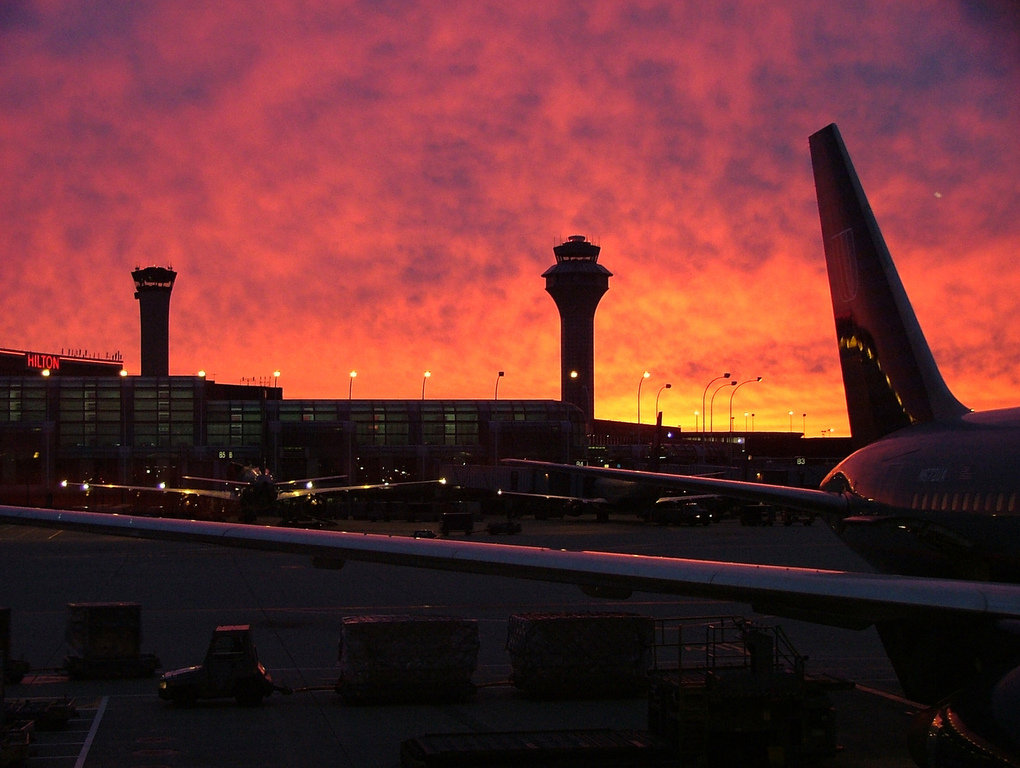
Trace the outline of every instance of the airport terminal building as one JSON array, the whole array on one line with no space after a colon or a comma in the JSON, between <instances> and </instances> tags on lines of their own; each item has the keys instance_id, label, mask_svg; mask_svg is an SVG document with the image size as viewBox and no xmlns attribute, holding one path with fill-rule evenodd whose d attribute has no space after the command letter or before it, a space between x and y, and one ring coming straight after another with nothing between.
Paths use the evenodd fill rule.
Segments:
<instances>
[{"instance_id":1,"label":"airport terminal building","mask_svg":"<svg viewBox=\"0 0 1020 768\"><path fill-rule=\"evenodd\" d=\"M502 458L528 458L559 463L593 462L665 470L706 465L729 465L739 478L750 479L748 458L801 456L822 445L830 456L844 452L839 439L804 441L799 433L682 434L675 428L595 420L587 431L583 409L570 403L552 400L451 400L283 399L282 389L268 386L220 384L199 376L121 376L115 371L92 375L46 375L36 372L0 376L0 496L9 504L46 504L62 480L152 486L161 481L178 486L185 475L231 479L239 466L265 466L281 479L345 475L351 484L436 479L454 466L495 467ZM790 480L810 486L816 478L808 476Z\"/></svg>"},{"instance_id":2,"label":"airport terminal building","mask_svg":"<svg viewBox=\"0 0 1020 768\"><path fill-rule=\"evenodd\" d=\"M177 273L166 267L143 267L132 271L141 329L140 376L127 376L120 353L98 357L78 348L57 353L0 349L0 499L15 504L47 504L61 481L91 481L152 487L159 482L177 485L185 475L233 480L238 466L264 467L283 480L344 475L354 484L438 479L451 466L495 468L503 458L527 458L565 464L588 462L645 469L697 471L697 466L727 467L735 477L752 480L751 458L803 456L809 446L799 433L681 433L680 429L594 419L593 319L599 300L608 289L610 272L598 263L599 248L578 234L554 249L557 262L542 275L561 315L561 400L460 400L284 399L282 388L258 384L220 384L201 376L169 376L169 303ZM819 448L825 459L846 455L840 440L828 439ZM809 485L815 479L799 469L792 482ZM498 473L488 471L490 486Z\"/></svg>"},{"instance_id":3,"label":"airport terminal building","mask_svg":"<svg viewBox=\"0 0 1020 768\"><path fill-rule=\"evenodd\" d=\"M159 481L176 482L185 475L227 478L235 465L265 466L282 478L346 475L355 483L437 478L443 464L496 464L500 457L519 456L569 463L582 459L586 446L583 412L572 404L549 400L443 400L283 399L280 387L219 384L199 376L120 376L116 370L85 375L42 375L39 370L10 376L10 368L0 376L0 484L9 503L36 502L63 479L151 485Z\"/></svg>"}]
</instances>

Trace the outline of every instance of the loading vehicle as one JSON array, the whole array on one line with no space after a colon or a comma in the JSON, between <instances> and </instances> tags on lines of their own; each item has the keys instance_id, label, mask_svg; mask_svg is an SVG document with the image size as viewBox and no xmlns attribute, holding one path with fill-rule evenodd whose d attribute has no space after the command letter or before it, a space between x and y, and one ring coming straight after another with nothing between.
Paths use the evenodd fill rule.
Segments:
<instances>
[{"instance_id":1,"label":"loading vehicle","mask_svg":"<svg viewBox=\"0 0 1020 768\"><path fill-rule=\"evenodd\" d=\"M192 705L200 699L234 698L241 706L259 706L264 698L277 690L286 690L273 683L271 676L259 661L250 625L223 625L215 628L203 664L166 672L160 678L158 690L160 698L184 706Z\"/></svg>"}]
</instances>

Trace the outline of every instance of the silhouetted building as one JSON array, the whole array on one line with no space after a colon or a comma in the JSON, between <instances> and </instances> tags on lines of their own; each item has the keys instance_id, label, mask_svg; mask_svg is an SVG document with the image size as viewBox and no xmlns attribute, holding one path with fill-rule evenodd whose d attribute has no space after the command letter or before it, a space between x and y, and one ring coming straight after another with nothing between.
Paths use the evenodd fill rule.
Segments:
<instances>
[{"instance_id":1,"label":"silhouetted building","mask_svg":"<svg viewBox=\"0 0 1020 768\"><path fill-rule=\"evenodd\" d=\"M574 235L561 245L554 247L557 263L542 274L546 281L546 290L556 303L561 319L561 400L571 403L582 409L589 427L594 417L594 316L599 301L608 289L611 272L597 263L600 247L588 242L583 235Z\"/></svg>"},{"instance_id":2,"label":"silhouetted building","mask_svg":"<svg viewBox=\"0 0 1020 768\"><path fill-rule=\"evenodd\" d=\"M116 376L123 375L123 359L119 353L98 356L83 350L61 350L59 353L4 349L0 349L0 376Z\"/></svg>"},{"instance_id":3,"label":"silhouetted building","mask_svg":"<svg viewBox=\"0 0 1020 768\"><path fill-rule=\"evenodd\" d=\"M169 376L169 308L170 298L176 275L172 269L153 266L131 272L136 288L134 296L139 302L141 327L140 364L142 376Z\"/></svg>"},{"instance_id":4,"label":"silhouetted building","mask_svg":"<svg viewBox=\"0 0 1020 768\"><path fill-rule=\"evenodd\" d=\"M41 504L63 478L151 486L160 480L178 484L184 474L225 479L232 465L268 466L280 478L348 475L352 484L438 478L444 465L466 463L495 465L501 457L527 457L570 464L583 458L585 433L582 414L576 406L552 400L417 400L283 399L280 387L222 384L197 376L45 376L34 374L0 375L0 499L6 503Z\"/></svg>"}]
</instances>

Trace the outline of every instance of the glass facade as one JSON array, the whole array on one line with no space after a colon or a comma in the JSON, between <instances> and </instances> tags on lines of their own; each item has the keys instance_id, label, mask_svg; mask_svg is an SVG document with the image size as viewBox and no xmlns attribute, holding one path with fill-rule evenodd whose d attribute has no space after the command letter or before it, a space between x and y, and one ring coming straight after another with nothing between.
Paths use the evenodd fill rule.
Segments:
<instances>
[{"instance_id":1,"label":"glass facade","mask_svg":"<svg viewBox=\"0 0 1020 768\"><path fill-rule=\"evenodd\" d=\"M157 471L164 480L187 474L226 477L231 463L264 464L282 479L332 474L348 475L354 484L394 478L436 478L445 462L490 464L512 455L570 463L583 455L585 440L583 415L573 404L547 400L282 400L279 388L218 384L199 377L0 376L0 484L44 485L64 477L75 480L99 478L118 483L149 482Z\"/></svg>"},{"instance_id":2,"label":"glass facade","mask_svg":"<svg viewBox=\"0 0 1020 768\"><path fill-rule=\"evenodd\" d=\"M40 377L26 378L20 378L7 379L7 385L0 388L0 423L42 422L46 419L47 413L46 401L47 395L46 381Z\"/></svg>"}]
</instances>

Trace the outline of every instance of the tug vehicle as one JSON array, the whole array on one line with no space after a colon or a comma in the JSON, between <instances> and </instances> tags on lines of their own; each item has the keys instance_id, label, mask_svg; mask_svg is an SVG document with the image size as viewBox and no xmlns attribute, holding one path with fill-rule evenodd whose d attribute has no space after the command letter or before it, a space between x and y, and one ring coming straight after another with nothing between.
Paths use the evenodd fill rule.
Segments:
<instances>
[{"instance_id":1,"label":"tug vehicle","mask_svg":"<svg viewBox=\"0 0 1020 768\"><path fill-rule=\"evenodd\" d=\"M250 625L227 625L215 627L205 659L202 664L166 672L160 678L158 689L160 698L182 706L190 706L200 699L234 698L241 706L259 706L264 698L276 690L284 690L274 684L270 675L259 661Z\"/></svg>"}]
</instances>

